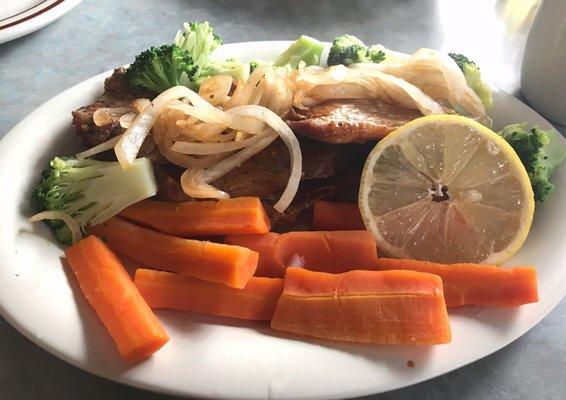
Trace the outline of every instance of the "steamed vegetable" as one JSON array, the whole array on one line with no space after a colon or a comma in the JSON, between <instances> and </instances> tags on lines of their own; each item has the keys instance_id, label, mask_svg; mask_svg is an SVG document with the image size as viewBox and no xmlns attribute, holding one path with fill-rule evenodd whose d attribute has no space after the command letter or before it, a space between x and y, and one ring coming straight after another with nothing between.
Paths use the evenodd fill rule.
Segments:
<instances>
[{"instance_id":1,"label":"steamed vegetable","mask_svg":"<svg viewBox=\"0 0 566 400\"><path fill-rule=\"evenodd\" d=\"M189 52L174 44L172 45L164 45L158 48L153 47L139 54L128 68L126 72L126 76L132 88L141 89L146 89L157 94L177 85L189 86L197 69Z\"/></svg>"},{"instance_id":2,"label":"steamed vegetable","mask_svg":"<svg viewBox=\"0 0 566 400\"><path fill-rule=\"evenodd\" d=\"M279 300L270 326L276 330L333 340L399 345L426 345L446 343L451 341L450 327L443 295L441 279L435 275L411 271L353 271L341 274L330 274L310 271L298 268L289 268L286 274L283 293Z\"/></svg>"},{"instance_id":3,"label":"steamed vegetable","mask_svg":"<svg viewBox=\"0 0 566 400\"><path fill-rule=\"evenodd\" d=\"M330 50L327 63L329 66L342 64L347 66L351 64L362 63L379 63L385 59L385 53L376 47L377 46L368 47L360 40L354 36L346 34L345 35L337 36L334 40Z\"/></svg>"},{"instance_id":4,"label":"steamed vegetable","mask_svg":"<svg viewBox=\"0 0 566 400\"><path fill-rule=\"evenodd\" d=\"M120 216L140 224L168 234L185 237L194 236L208 236L232 234L260 234L270 232L270 221L259 198L251 197L238 197L240 198L227 199L216 201L196 201L180 203L173 203L147 200L133 205L120 212Z\"/></svg>"},{"instance_id":5,"label":"steamed vegetable","mask_svg":"<svg viewBox=\"0 0 566 400\"><path fill-rule=\"evenodd\" d=\"M291 68L295 69L301 61L308 65L320 65L320 57L324 47L323 43L315 39L308 36L302 35L287 49L273 60L273 66L278 67L290 66Z\"/></svg>"},{"instance_id":6,"label":"steamed vegetable","mask_svg":"<svg viewBox=\"0 0 566 400\"><path fill-rule=\"evenodd\" d=\"M197 70L194 76L193 80L198 88L204 79L210 76L221 75L229 75L236 81L240 79L246 80L250 73L250 68L249 63L244 63L236 59L231 59L218 61L210 59L211 52L222 45L222 40L219 36L215 34L213 29L207 21L200 22L184 23L184 31L178 31L175 40L175 44L190 53L194 60L194 63Z\"/></svg>"},{"instance_id":7,"label":"steamed vegetable","mask_svg":"<svg viewBox=\"0 0 566 400\"><path fill-rule=\"evenodd\" d=\"M129 170L123 170L118 162L107 162L88 159L64 158L56 157L50 162L49 167L43 174L41 183L34 189L34 196L39 203L40 211L52 211L63 212L76 220L81 228L103 222L117 214L125 208L144 199L156 195L157 187L151 162L146 158L137 159ZM55 237L62 243L71 245L72 239L71 232L66 224L61 220L51 220L47 222L54 231Z\"/></svg>"},{"instance_id":8,"label":"steamed vegetable","mask_svg":"<svg viewBox=\"0 0 566 400\"><path fill-rule=\"evenodd\" d=\"M546 131L536 127L529 130L526 123L507 125L499 133L513 148L516 152L521 160L529 176L535 196L535 200L542 202L548 199L554 189L554 185L551 181L551 177L556 169L566 157L566 146L565 141L558 137L558 133L552 130Z\"/></svg>"},{"instance_id":9,"label":"steamed vegetable","mask_svg":"<svg viewBox=\"0 0 566 400\"><path fill-rule=\"evenodd\" d=\"M244 63L236 59L230 59L223 61L212 61L199 69L195 77L196 86L199 88L203 80L211 76L224 75L229 75L234 81L243 80L243 81L247 80L250 74L250 63Z\"/></svg>"},{"instance_id":10,"label":"steamed vegetable","mask_svg":"<svg viewBox=\"0 0 566 400\"><path fill-rule=\"evenodd\" d=\"M183 274L207 281L219 283L229 286L239 288L244 288L256 270L259 254L246 248L204 241L185 239L160 233L128 222L120 218L116 217L90 229L92 233L100 237L113 249L149 267Z\"/></svg>"},{"instance_id":11,"label":"steamed vegetable","mask_svg":"<svg viewBox=\"0 0 566 400\"><path fill-rule=\"evenodd\" d=\"M201 21L199 22L183 23L184 31L178 31L174 41L176 45L190 53L197 67L202 68L208 64L211 52L223 44L222 40L219 36L215 34L213 29L207 21Z\"/></svg>"},{"instance_id":12,"label":"steamed vegetable","mask_svg":"<svg viewBox=\"0 0 566 400\"><path fill-rule=\"evenodd\" d=\"M457 53L449 53L449 56L454 60L465 76L467 84L476 94L480 99L486 108L490 108L493 104L491 89L482 79L479 67L465 56Z\"/></svg>"},{"instance_id":13,"label":"steamed vegetable","mask_svg":"<svg viewBox=\"0 0 566 400\"><path fill-rule=\"evenodd\" d=\"M283 277L286 267L301 266L310 270L337 273L358 269L373 269L377 261L377 249L373 235L366 230L353 231L294 231L281 234L269 233L262 235L227 235L224 243L246 247L260 253L257 276Z\"/></svg>"},{"instance_id":14,"label":"steamed vegetable","mask_svg":"<svg viewBox=\"0 0 566 400\"><path fill-rule=\"evenodd\" d=\"M169 339L167 333L143 298L120 261L112 251L100 240L94 236L89 236L65 251L65 255L85 297L94 309L116 344L121 355L127 360L138 361L151 355L164 345Z\"/></svg>"},{"instance_id":15,"label":"steamed vegetable","mask_svg":"<svg viewBox=\"0 0 566 400\"><path fill-rule=\"evenodd\" d=\"M270 278L252 277L243 289L237 289L221 284L204 281L180 274L143 269L137 269L135 275L134 282L144 298L152 308L164 308L252 320L271 320L279 297L283 288L283 280L278 278Z\"/></svg>"},{"instance_id":16,"label":"steamed vegetable","mask_svg":"<svg viewBox=\"0 0 566 400\"><path fill-rule=\"evenodd\" d=\"M538 301L537 278L536 269L532 267L525 267L505 268L489 265L464 263L456 264L443 264L414 260L379 258L377 262L377 270L408 270L438 275L442 280L446 305L452 307L467 305L509 307L517 306Z\"/></svg>"}]
</instances>

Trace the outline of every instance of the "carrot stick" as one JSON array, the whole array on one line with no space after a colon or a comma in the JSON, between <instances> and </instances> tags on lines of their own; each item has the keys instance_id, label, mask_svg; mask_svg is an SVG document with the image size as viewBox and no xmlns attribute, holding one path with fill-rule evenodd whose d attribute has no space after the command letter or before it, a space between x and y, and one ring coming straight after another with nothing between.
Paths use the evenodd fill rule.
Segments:
<instances>
[{"instance_id":1,"label":"carrot stick","mask_svg":"<svg viewBox=\"0 0 566 400\"><path fill-rule=\"evenodd\" d=\"M208 236L232 234L259 234L269 232L270 228L270 221L259 199L254 197L243 197L216 201L196 201L181 203L160 202L148 200L137 203L120 212L120 216L137 223L171 235L184 237L197 236Z\"/></svg>"},{"instance_id":2,"label":"carrot stick","mask_svg":"<svg viewBox=\"0 0 566 400\"><path fill-rule=\"evenodd\" d=\"M536 269L532 267L517 267L509 269L493 266L477 264L454 264L450 265L413 260L379 258L377 262L377 269L384 270L408 270L431 273L440 276L443 282L445 299L448 307L467 305L512 307L538 301L537 280Z\"/></svg>"},{"instance_id":3,"label":"carrot stick","mask_svg":"<svg viewBox=\"0 0 566 400\"><path fill-rule=\"evenodd\" d=\"M284 270L283 261L279 259L279 256L276 251L276 244L281 235L270 231L269 233L256 235L229 235L225 237L224 243L232 245L241 246L253 250L259 254L258 266L255 275L265 277L284 277Z\"/></svg>"},{"instance_id":4,"label":"carrot stick","mask_svg":"<svg viewBox=\"0 0 566 400\"><path fill-rule=\"evenodd\" d=\"M272 329L309 336L333 340L382 344L436 344L450 342L451 336L448 317L442 291L442 283L439 277L431 274L409 271L352 271L341 274L330 274L310 271L299 268L287 268L283 293L279 300L271 324Z\"/></svg>"},{"instance_id":5,"label":"carrot stick","mask_svg":"<svg viewBox=\"0 0 566 400\"><path fill-rule=\"evenodd\" d=\"M353 203L333 202L321 200L317 200L314 204L313 213L313 229L323 231L350 230L365 230L366 228L363 221L357 204Z\"/></svg>"},{"instance_id":6,"label":"carrot stick","mask_svg":"<svg viewBox=\"0 0 566 400\"><path fill-rule=\"evenodd\" d=\"M171 236L145 228L115 217L103 223L90 228L91 232L104 239L111 248L143 264L153 268L189 275L200 279L219 283L238 288L243 288L254 274L258 260L258 254L246 248L210 242L179 238Z\"/></svg>"},{"instance_id":7,"label":"carrot stick","mask_svg":"<svg viewBox=\"0 0 566 400\"><path fill-rule=\"evenodd\" d=\"M298 231L281 234L271 233L260 235L227 235L224 243L242 246L260 253L257 274L258 276L281 277L285 274L285 268L289 266L303 266L310 270L337 273L344 272L355 269L374 269L377 261L377 250L374 238L370 233L365 231Z\"/></svg>"},{"instance_id":8,"label":"carrot stick","mask_svg":"<svg viewBox=\"0 0 566 400\"><path fill-rule=\"evenodd\" d=\"M100 240L94 236L89 236L65 251L67 260L75 276L84 295L96 312L116 344L121 356L135 362L151 355L164 345L169 339L166 332L137 289L121 262L111 250Z\"/></svg>"},{"instance_id":9,"label":"carrot stick","mask_svg":"<svg viewBox=\"0 0 566 400\"><path fill-rule=\"evenodd\" d=\"M283 289L283 279L269 278L252 277L244 289L236 289L224 285L200 280L179 274L143 269L138 269L135 275L134 282L149 305L153 308L165 308L253 320L271 320L278 299Z\"/></svg>"}]
</instances>

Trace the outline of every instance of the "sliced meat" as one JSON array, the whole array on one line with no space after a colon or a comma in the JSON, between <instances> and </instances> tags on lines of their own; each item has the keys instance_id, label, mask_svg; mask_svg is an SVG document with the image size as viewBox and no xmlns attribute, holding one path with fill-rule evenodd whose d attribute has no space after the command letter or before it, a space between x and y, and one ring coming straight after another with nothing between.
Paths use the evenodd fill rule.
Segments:
<instances>
[{"instance_id":1,"label":"sliced meat","mask_svg":"<svg viewBox=\"0 0 566 400\"><path fill-rule=\"evenodd\" d=\"M108 140L111 138L124 132L118 121L100 127L95 124L93 120L93 115L97 109L105 107L117 107L128 106L131 101L115 100L106 100L100 99L89 105L80 108L72 112L73 122L72 122L84 148L91 148Z\"/></svg>"},{"instance_id":2,"label":"sliced meat","mask_svg":"<svg viewBox=\"0 0 566 400\"><path fill-rule=\"evenodd\" d=\"M239 167L213 183L217 187L229 193L234 197L247 196L256 196L261 198L272 220L273 226L283 226L292 223L301 212L312 208L315 200L322 199L356 199L360 171L370 148L359 144L341 145L323 143L314 134L316 140L305 137L299 137L303 159L303 172L297 196L284 214L279 213L272 208L286 186L289 176L290 161L287 148L280 139ZM143 97L151 98L149 94L131 91L126 80L124 68L118 68L105 82L105 91L103 96L95 102L73 112L73 124L85 148L93 147L123 132L118 122L100 127L94 125L93 114L99 107L118 107L128 105L132 99ZM180 177L184 169L166 162L157 150L152 138L148 137L140 150L140 156L148 156L153 160L156 179L158 183L157 199L163 201L180 202L192 200L181 190ZM103 159L116 159L111 151L97 157ZM313 118L309 116L302 116L303 120L294 122L299 124ZM362 142L366 140L351 140Z\"/></svg>"},{"instance_id":3,"label":"sliced meat","mask_svg":"<svg viewBox=\"0 0 566 400\"><path fill-rule=\"evenodd\" d=\"M147 97L147 95L134 90L130 88L128 81L126 77L126 68L120 67L116 68L111 76L105 79L104 86L104 92L103 97L108 98L116 98L126 100L132 100L136 98L143 97Z\"/></svg>"},{"instance_id":4,"label":"sliced meat","mask_svg":"<svg viewBox=\"0 0 566 400\"><path fill-rule=\"evenodd\" d=\"M282 214L273 209L289 178L289 157L288 152L283 142L279 140L266 149L212 184L235 197L246 196L256 196L262 199L271 220L273 226L284 226L294 222L297 217L301 212L312 208L315 201L321 199L334 199L339 198L345 200L356 201L360 174L364 162L371 147L356 144L348 145L336 145L319 142L308 138L299 137L303 159L303 173L297 194L288 209Z\"/></svg>"},{"instance_id":5,"label":"sliced meat","mask_svg":"<svg viewBox=\"0 0 566 400\"><path fill-rule=\"evenodd\" d=\"M245 196L256 196L264 198L280 194L284 189L289 178L289 171L290 165L288 151L283 142L279 139L269 147L213 183L218 188L236 197ZM350 169L360 169L369 151L358 145L335 145L318 142L307 138L300 138L300 143L303 161L301 180L323 179L339 175Z\"/></svg>"},{"instance_id":6,"label":"sliced meat","mask_svg":"<svg viewBox=\"0 0 566 400\"><path fill-rule=\"evenodd\" d=\"M102 97L91 104L80 108L72 112L73 118L73 124L82 144L85 149L93 147L123 133L125 129L121 127L118 121L102 126L97 126L93 120L93 116L96 110L100 108L125 107L129 106L132 100L139 98L151 98L151 94L149 93L132 90L129 86L125 74L125 69L121 67L115 69L113 74L105 80L104 87L104 93ZM140 157L149 157L154 163L161 164L166 162L159 152L152 138L148 137L143 144L138 153ZM114 154L109 151L96 156L97 159L106 160L115 160Z\"/></svg>"},{"instance_id":7,"label":"sliced meat","mask_svg":"<svg viewBox=\"0 0 566 400\"><path fill-rule=\"evenodd\" d=\"M299 138L303 157L303 174L297 195L287 210L282 214L274 210L273 206L286 186L289 176L289 158L287 149L282 141L278 140L267 148L212 184L234 197L252 196L261 198L274 226L284 226L294 222L301 212L312 208L315 201L319 199L340 199L344 201L356 201L359 179L363 163L371 148L367 146L354 145L335 145L318 142L307 138ZM174 202L191 201L183 192L179 180L184 169L173 165L156 165L155 170L158 187L157 200Z\"/></svg>"},{"instance_id":8,"label":"sliced meat","mask_svg":"<svg viewBox=\"0 0 566 400\"><path fill-rule=\"evenodd\" d=\"M154 174L157 182L158 190L155 200L173 202L177 203L182 202L191 201L192 199L183 192L180 182L180 177L184 170L181 168L172 164L154 165Z\"/></svg>"},{"instance_id":9,"label":"sliced meat","mask_svg":"<svg viewBox=\"0 0 566 400\"><path fill-rule=\"evenodd\" d=\"M296 134L307 136L320 141L339 144L344 143L361 143L371 140L379 139L401 126L422 115L419 111L372 100L332 100L313 106L306 110L294 110L288 117L287 123Z\"/></svg>"},{"instance_id":10,"label":"sliced meat","mask_svg":"<svg viewBox=\"0 0 566 400\"><path fill-rule=\"evenodd\" d=\"M84 148L90 148L102 143L124 132L124 130L117 121L101 127L95 125L93 118L94 113L97 109L105 107L123 107L128 106L133 99L146 97L150 94L132 90L129 86L125 76L125 68L116 68L113 74L105 80L103 97L90 104L72 112L73 122L72 122Z\"/></svg>"},{"instance_id":11,"label":"sliced meat","mask_svg":"<svg viewBox=\"0 0 566 400\"><path fill-rule=\"evenodd\" d=\"M357 201L357 191L359 179L359 172L356 179L355 174L347 174L347 176L330 178L324 179L308 180L301 181L297 194L290 205L284 213L280 213L273 208L278 198L271 197L263 200L264 206L270 218L273 227L281 229L293 224L302 212L311 210L314 205L315 201L324 199L335 200L339 197L351 202ZM354 197L348 196L344 198L343 193L355 193ZM355 191L351 190L355 187Z\"/></svg>"}]
</instances>

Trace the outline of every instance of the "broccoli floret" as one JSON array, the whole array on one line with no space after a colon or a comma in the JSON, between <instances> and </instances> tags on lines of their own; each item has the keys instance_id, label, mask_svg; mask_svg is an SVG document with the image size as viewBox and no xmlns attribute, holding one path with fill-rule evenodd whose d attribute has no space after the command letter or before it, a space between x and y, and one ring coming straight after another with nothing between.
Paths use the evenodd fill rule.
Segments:
<instances>
[{"instance_id":1,"label":"broccoli floret","mask_svg":"<svg viewBox=\"0 0 566 400\"><path fill-rule=\"evenodd\" d=\"M499 133L512 147L518 155L526 170L530 179L533 190L535 196L535 200L542 202L546 200L555 188L550 179L557 166L563 161L566 155L566 145L557 135L555 131L545 131L537 127L535 127L529 130L526 123L507 125Z\"/></svg>"},{"instance_id":2,"label":"broccoli floret","mask_svg":"<svg viewBox=\"0 0 566 400\"><path fill-rule=\"evenodd\" d=\"M257 68L266 64L265 62L261 60L255 59L256 60L252 60L249 64L250 68L250 73L254 71Z\"/></svg>"},{"instance_id":3,"label":"broccoli floret","mask_svg":"<svg viewBox=\"0 0 566 400\"><path fill-rule=\"evenodd\" d=\"M456 53L449 53L448 55L454 60L464 75L468 85L476 94L480 99L486 108L490 108L493 104L491 89L482 79L480 70L476 63L470 60L464 55Z\"/></svg>"},{"instance_id":4,"label":"broccoli floret","mask_svg":"<svg viewBox=\"0 0 566 400\"><path fill-rule=\"evenodd\" d=\"M95 225L105 221L115 215L128 206L156 194L157 186L154 176L151 161L146 158L137 159L130 169L123 170L118 162L107 162L88 159L64 158L56 157L50 162L49 167L42 175L42 180L34 190L33 195L38 202L40 211L62 211L75 219L82 229L88 224ZM46 221L54 231L55 237L62 243L71 245L71 234L66 224L59 220Z\"/></svg>"},{"instance_id":5,"label":"broccoli floret","mask_svg":"<svg viewBox=\"0 0 566 400\"><path fill-rule=\"evenodd\" d=\"M327 63L329 66L342 64L347 66L348 65L356 63L379 63L385 59L385 53L375 46L368 47L360 40L354 36L347 34L335 37L331 48L329 54Z\"/></svg>"},{"instance_id":6,"label":"broccoli floret","mask_svg":"<svg viewBox=\"0 0 566 400\"><path fill-rule=\"evenodd\" d=\"M244 63L235 59L229 59L229 60L217 62L216 61L212 61L198 71L195 79L197 86L200 86L202 80L208 77L218 75L230 75L235 81L242 80L246 81L248 79L250 72L250 63Z\"/></svg>"},{"instance_id":7,"label":"broccoli floret","mask_svg":"<svg viewBox=\"0 0 566 400\"><path fill-rule=\"evenodd\" d=\"M194 87L198 88L204 79L211 76L220 75L230 75L236 80L241 79L246 80L250 72L250 67L248 63L244 63L235 59L231 59L223 61L215 61L210 59L210 53L223 44L220 37L214 33L213 29L207 21L202 22L184 23L184 31L178 31L174 43L189 52L193 58L195 65L198 69L193 78L195 84Z\"/></svg>"},{"instance_id":8,"label":"broccoli floret","mask_svg":"<svg viewBox=\"0 0 566 400\"><path fill-rule=\"evenodd\" d=\"M126 76L131 87L139 89L146 89L156 93L160 93L174 86L181 85L189 86L194 75L197 69L189 52L176 45L165 45L157 48L153 47L139 54L126 71Z\"/></svg>"},{"instance_id":9,"label":"broccoli floret","mask_svg":"<svg viewBox=\"0 0 566 400\"><path fill-rule=\"evenodd\" d=\"M297 68L298 64L302 61L306 63L306 65L319 65L320 61L320 57L324 48L323 43L311 37L303 35L292 44L282 53L275 58L272 62L274 67L283 67L289 65L292 69Z\"/></svg>"},{"instance_id":10,"label":"broccoli floret","mask_svg":"<svg viewBox=\"0 0 566 400\"><path fill-rule=\"evenodd\" d=\"M223 42L219 36L215 34L213 29L207 21L184 23L184 31L178 30L174 43L191 54L196 65L201 68L207 65L211 52L223 44Z\"/></svg>"}]
</instances>

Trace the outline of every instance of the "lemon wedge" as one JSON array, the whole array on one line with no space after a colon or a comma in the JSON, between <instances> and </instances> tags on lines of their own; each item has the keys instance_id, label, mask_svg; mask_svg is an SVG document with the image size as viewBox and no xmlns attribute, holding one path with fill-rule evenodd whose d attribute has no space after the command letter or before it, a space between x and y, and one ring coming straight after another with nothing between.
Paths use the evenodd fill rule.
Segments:
<instances>
[{"instance_id":1,"label":"lemon wedge","mask_svg":"<svg viewBox=\"0 0 566 400\"><path fill-rule=\"evenodd\" d=\"M512 255L521 247L530 229L534 210L534 198L527 172L511 146L497 134L486 127L468 118L451 115L435 115L417 119L401 127L381 140L369 155L362 173L359 196L359 207L366 226L375 236L379 248L393 257L448 263L465 262L499 264Z\"/></svg>"}]
</instances>

